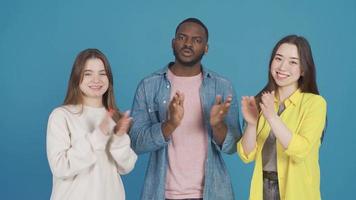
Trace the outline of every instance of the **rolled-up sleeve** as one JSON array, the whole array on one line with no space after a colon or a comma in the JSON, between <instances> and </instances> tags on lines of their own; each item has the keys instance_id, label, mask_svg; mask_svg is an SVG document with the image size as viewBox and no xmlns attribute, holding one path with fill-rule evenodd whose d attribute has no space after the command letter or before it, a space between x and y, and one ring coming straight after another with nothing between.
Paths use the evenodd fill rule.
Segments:
<instances>
[{"instance_id":1,"label":"rolled-up sleeve","mask_svg":"<svg viewBox=\"0 0 356 200\"><path fill-rule=\"evenodd\" d=\"M285 152L289 156L296 162L300 162L304 160L308 155L315 144L320 141L322 133L324 129L326 120L326 112L327 108L326 101L320 96L315 96L310 101L310 105L303 105L307 107L303 119L300 125L300 127L296 133L292 133L292 137L290 142Z\"/></svg>"},{"instance_id":2,"label":"rolled-up sleeve","mask_svg":"<svg viewBox=\"0 0 356 200\"><path fill-rule=\"evenodd\" d=\"M141 154L139 153L144 153L154 151L163 147L169 143L165 139L163 135L161 125L162 127L162 122L154 123L151 121L145 93L144 82L142 81L139 85L136 91L132 108L133 125L132 126L129 134L131 139L132 147L136 153Z\"/></svg>"}]
</instances>

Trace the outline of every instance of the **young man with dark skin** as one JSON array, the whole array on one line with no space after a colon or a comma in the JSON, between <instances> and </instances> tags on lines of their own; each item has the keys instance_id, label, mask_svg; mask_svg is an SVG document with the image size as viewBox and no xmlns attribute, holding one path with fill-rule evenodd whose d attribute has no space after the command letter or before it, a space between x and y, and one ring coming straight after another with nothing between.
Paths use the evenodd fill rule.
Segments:
<instances>
[{"instance_id":1,"label":"young man with dark skin","mask_svg":"<svg viewBox=\"0 0 356 200\"><path fill-rule=\"evenodd\" d=\"M188 18L180 23L177 27L175 37L171 42L175 60L162 69L143 79L137 89L132 109L132 115L134 122L130 132L133 148L138 154L150 152L150 157L141 199L146 200L182 199L227 200L234 199L230 178L228 174L222 157L221 152L230 154L236 152L236 144L241 135L239 123L236 96L230 81L203 67L201 63L202 58L208 51L208 31L205 25L199 20L195 18Z\"/></svg>"}]
</instances>

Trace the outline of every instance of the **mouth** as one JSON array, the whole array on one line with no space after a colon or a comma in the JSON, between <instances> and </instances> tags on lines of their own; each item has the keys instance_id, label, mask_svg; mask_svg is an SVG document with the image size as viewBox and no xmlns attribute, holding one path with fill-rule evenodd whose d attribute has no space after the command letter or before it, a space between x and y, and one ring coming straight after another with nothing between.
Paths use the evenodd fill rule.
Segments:
<instances>
[{"instance_id":1,"label":"mouth","mask_svg":"<svg viewBox=\"0 0 356 200\"><path fill-rule=\"evenodd\" d=\"M276 72L277 78L282 79L288 78L290 75L285 73L279 72L278 71Z\"/></svg>"},{"instance_id":2,"label":"mouth","mask_svg":"<svg viewBox=\"0 0 356 200\"><path fill-rule=\"evenodd\" d=\"M185 48L181 50L182 55L186 57L192 56L194 53L191 49Z\"/></svg>"},{"instance_id":3,"label":"mouth","mask_svg":"<svg viewBox=\"0 0 356 200\"><path fill-rule=\"evenodd\" d=\"M98 85L91 85L93 86L88 86L90 89L95 90L102 90L100 89L104 86Z\"/></svg>"}]
</instances>

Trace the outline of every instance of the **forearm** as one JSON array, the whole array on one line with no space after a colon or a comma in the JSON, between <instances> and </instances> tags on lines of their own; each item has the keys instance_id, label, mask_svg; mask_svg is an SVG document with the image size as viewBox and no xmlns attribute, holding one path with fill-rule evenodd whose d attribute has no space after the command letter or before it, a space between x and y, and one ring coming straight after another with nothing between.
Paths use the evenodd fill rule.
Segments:
<instances>
[{"instance_id":1,"label":"forearm","mask_svg":"<svg viewBox=\"0 0 356 200\"><path fill-rule=\"evenodd\" d=\"M96 139L92 137L95 133L92 134L86 134L81 138L77 139L74 143L70 144L65 144L64 145L62 141L58 141L55 137L49 136L47 142L47 150L48 158L52 172L56 177L61 178L67 178L72 177L81 173L89 169L96 161L95 148L103 147L105 145L94 145L93 147L93 143Z\"/></svg>"},{"instance_id":2,"label":"forearm","mask_svg":"<svg viewBox=\"0 0 356 200\"><path fill-rule=\"evenodd\" d=\"M165 139L167 142L170 139L171 135L173 132L177 127L177 125L175 125L171 122L168 120L169 121L164 121L166 122L162 123L161 129L162 127L162 132Z\"/></svg>"},{"instance_id":3,"label":"forearm","mask_svg":"<svg viewBox=\"0 0 356 200\"><path fill-rule=\"evenodd\" d=\"M212 126L213 134L213 138L218 145L222 145L225 139L227 132L227 127L225 123L223 122L220 123L214 126Z\"/></svg>"},{"instance_id":4,"label":"forearm","mask_svg":"<svg viewBox=\"0 0 356 200\"><path fill-rule=\"evenodd\" d=\"M257 138L256 129L256 125L247 124L247 127L245 128L241 143L243 147L245 155L247 156L253 151L256 146L256 136Z\"/></svg>"},{"instance_id":5,"label":"forearm","mask_svg":"<svg viewBox=\"0 0 356 200\"><path fill-rule=\"evenodd\" d=\"M110 152L112 156L116 163L118 173L122 174L126 174L130 172L134 167L137 159L137 156L131 148L130 145L130 139L129 137L126 133L122 135L114 135L111 142L110 147Z\"/></svg>"},{"instance_id":6,"label":"forearm","mask_svg":"<svg viewBox=\"0 0 356 200\"><path fill-rule=\"evenodd\" d=\"M279 142L280 142L285 149L287 149L291 140L292 136L292 134L291 132L281 119L278 115L271 117L268 119L267 120L271 127L271 129Z\"/></svg>"},{"instance_id":7,"label":"forearm","mask_svg":"<svg viewBox=\"0 0 356 200\"><path fill-rule=\"evenodd\" d=\"M134 124L130 131L129 135L131 139L132 148L136 151L135 152L139 154L149 152L155 151L166 146L168 144L163 135L162 130L162 123L157 123L148 125L141 122L134 122Z\"/></svg>"}]
</instances>

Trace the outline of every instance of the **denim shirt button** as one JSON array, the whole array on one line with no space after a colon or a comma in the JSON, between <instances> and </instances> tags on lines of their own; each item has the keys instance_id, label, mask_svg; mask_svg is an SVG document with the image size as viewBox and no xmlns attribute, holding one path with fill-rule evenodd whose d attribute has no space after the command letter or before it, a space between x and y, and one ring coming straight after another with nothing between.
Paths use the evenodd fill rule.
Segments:
<instances>
[{"instance_id":1,"label":"denim shirt button","mask_svg":"<svg viewBox=\"0 0 356 200\"><path fill-rule=\"evenodd\" d=\"M170 85L168 85L165 87L170 88Z\"/></svg>"},{"instance_id":2,"label":"denim shirt button","mask_svg":"<svg viewBox=\"0 0 356 200\"><path fill-rule=\"evenodd\" d=\"M166 100L163 100L164 105L166 102Z\"/></svg>"}]
</instances>

